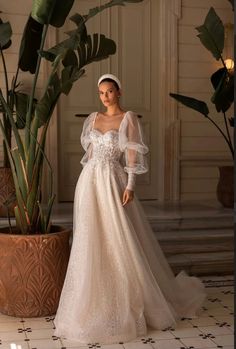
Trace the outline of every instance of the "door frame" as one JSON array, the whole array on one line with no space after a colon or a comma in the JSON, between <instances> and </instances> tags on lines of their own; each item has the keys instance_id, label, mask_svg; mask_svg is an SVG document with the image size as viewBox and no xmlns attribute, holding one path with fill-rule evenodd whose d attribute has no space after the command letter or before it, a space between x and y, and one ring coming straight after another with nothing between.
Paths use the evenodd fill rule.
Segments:
<instances>
[{"instance_id":1,"label":"door frame","mask_svg":"<svg viewBox=\"0 0 236 349\"><path fill-rule=\"evenodd\" d=\"M177 107L177 103L169 96L169 92L176 92L178 87L178 21L181 17L181 0L160 0L160 11L159 32L153 34L160 35L159 62L158 77L157 75L158 83L159 99L158 114L160 117L158 121L158 156L159 162L158 166L160 173L157 185L158 189L158 199L160 202L167 201L178 201L180 193L180 162L179 158L180 136L180 132ZM46 143L46 150L53 172L53 190L56 195L56 203L58 203L59 181L59 156L58 152L59 146L58 113L60 113L56 105L48 131L48 135ZM49 48L57 43L57 29L50 27L50 32L48 38L48 42ZM45 168L44 175L44 196L49 192L48 172ZM47 74L47 68L44 73Z\"/></svg>"}]
</instances>

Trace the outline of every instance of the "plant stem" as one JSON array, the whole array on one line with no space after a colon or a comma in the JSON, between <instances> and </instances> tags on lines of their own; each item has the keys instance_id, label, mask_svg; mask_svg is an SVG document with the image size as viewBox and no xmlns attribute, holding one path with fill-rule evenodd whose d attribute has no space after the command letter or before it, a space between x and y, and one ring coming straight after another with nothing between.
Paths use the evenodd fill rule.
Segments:
<instances>
[{"instance_id":1,"label":"plant stem","mask_svg":"<svg viewBox=\"0 0 236 349\"><path fill-rule=\"evenodd\" d=\"M234 159L234 150L231 143L228 139L224 133L220 128L215 122L212 118L207 115L205 115L215 126L222 135L227 143L230 149L233 159Z\"/></svg>"},{"instance_id":2,"label":"plant stem","mask_svg":"<svg viewBox=\"0 0 236 349\"><path fill-rule=\"evenodd\" d=\"M31 116L32 110L34 97L39 73L41 62L41 55L38 55L37 63L34 78L33 85L31 93L29 102L29 106L28 111L26 117L26 124L25 141L26 149L28 149L30 142L30 135L29 131L31 123L31 119L32 115ZM49 24L45 24L43 28L42 39L41 38L40 49L38 50L42 51L43 49L46 38L47 31L49 26Z\"/></svg>"},{"instance_id":3,"label":"plant stem","mask_svg":"<svg viewBox=\"0 0 236 349\"><path fill-rule=\"evenodd\" d=\"M9 87L8 80L7 69L5 59L3 52L2 47L0 47L0 51L2 59L4 75L5 80L6 92L6 98L8 105L9 103ZM8 158L6 146L5 141L3 141L3 166L9 168L10 166L9 160ZM7 125L8 123L7 117L5 113L3 113L3 121L4 127L6 131L8 140L10 144L11 139L8 138L11 137L11 131L9 136L9 134Z\"/></svg>"}]
</instances>

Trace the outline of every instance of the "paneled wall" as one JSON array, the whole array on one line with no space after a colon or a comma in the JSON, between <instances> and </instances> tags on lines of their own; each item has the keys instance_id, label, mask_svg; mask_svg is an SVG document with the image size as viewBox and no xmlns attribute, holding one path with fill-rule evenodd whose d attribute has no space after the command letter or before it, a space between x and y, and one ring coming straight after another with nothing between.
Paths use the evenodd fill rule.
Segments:
<instances>
[{"instance_id":1,"label":"paneled wall","mask_svg":"<svg viewBox=\"0 0 236 349\"><path fill-rule=\"evenodd\" d=\"M231 159L229 150L223 138L212 124L200 114L179 104L178 107L178 114L180 133L180 199L187 200L216 199L216 187L218 180L218 165L224 165L231 164ZM229 1L225 0L182 0L182 11L178 26L179 43L178 48L179 53L178 76L178 93L203 100L208 104L210 110L210 114L219 125L224 127L223 118L221 113L218 114L210 100L213 93L213 89L209 77L222 65L215 60L209 51L204 48L197 36L197 31L195 27L200 26L204 21L206 14L212 5L224 23L230 22L233 23L233 13ZM233 112L232 110L227 114L232 116Z\"/></svg>"},{"instance_id":2,"label":"paneled wall","mask_svg":"<svg viewBox=\"0 0 236 349\"><path fill-rule=\"evenodd\" d=\"M170 174L179 185L179 199L188 200L216 199L216 187L218 179L218 165L224 165L231 164L230 153L221 136L213 125L199 114L178 104L177 128L179 132L177 138L179 145L178 159L180 172ZM210 100L213 90L209 78L212 73L216 71L220 65L202 45L197 37L195 27L201 25L210 7L214 7L224 23L233 22L233 13L229 1L225 0L181 0L181 14L178 23L178 43L177 47L178 55L178 87L176 92L204 100L210 107L211 115L221 126L223 122L222 116L217 114ZM15 73L18 57L18 51L23 30L32 4L32 0L16 1L2 0L0 17L5 21L10 20L13 30L12 45L5 54L10 80ZM25 80L20 89L27 91L32 81L32 75L20 73L18 81ZM0 86L4 92L5 87L3 71L0 57ZM2 164L2 146L0 133L0 167ZM40 75L39 93L43 83L43 70ZM157 73L153 70L150 75L153 80L157 80ZM56 141L51 149L55 150L58 146ZM172 102L167 97L165 104ZM165 136L165 127L163 121L163 132ZM163 109L163 115L167 114ZM152 37L155 38L155 32ZM150 0L155 2L158 0ZM167 62L163 62L168 66Z\"/></svg>"}]
</instances>

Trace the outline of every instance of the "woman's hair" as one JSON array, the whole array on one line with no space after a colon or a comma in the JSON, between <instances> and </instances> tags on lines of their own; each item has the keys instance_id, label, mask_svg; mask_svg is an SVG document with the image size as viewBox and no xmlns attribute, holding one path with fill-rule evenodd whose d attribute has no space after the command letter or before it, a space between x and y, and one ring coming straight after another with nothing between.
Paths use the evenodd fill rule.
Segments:
<instances>
[{"instance_id":1,"label":"woman's hair","mask_svg":"<svg viewBox=\"0 0 236 349\"><path fill-rule=\"evenodd\" d=\"M117 82L110 78L106 78L102 80L99 85L104 82L109 82L113 83L113 84L118 91L119 91L119 87L117 83Z\"/></svg>"}]
</instances>

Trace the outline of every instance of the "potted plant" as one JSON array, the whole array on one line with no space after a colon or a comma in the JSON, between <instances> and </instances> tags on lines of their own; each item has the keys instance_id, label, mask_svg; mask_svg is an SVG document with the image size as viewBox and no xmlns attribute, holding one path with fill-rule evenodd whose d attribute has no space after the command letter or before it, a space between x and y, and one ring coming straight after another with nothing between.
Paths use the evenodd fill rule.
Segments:
<instances>
[{"instance_id":1,"label":"potted plant","mask_svg":"<svg viewBox=\"0 0 236 349\"><path fill-rule=\"evenodd\" d=\"M53 315L57 307L69 257L69 230L51 224L51 212L55 196L52 191L53 175L50 171L50 191L46 204L42 203L42 173L44 164L51 168L45 152L45 145L48 127L55 106L61 94L68 95L74 83L84 74L86 65L106 58L115 53L116 49L115 42L101 34L96 33L89 35L86 29L86 22L101 11L116 5L139 2L143 0L112 0L105 4L89 10L87 15L76 14L69 18L75 24L75 29L66 33L69 37L48 50L45 49L45 42L49 26L62 27L72 7L74 0L33 0L32 9L25 27L21 43L17 70L28 71L34 75L33 84L30 95L23 95L19 90L21 112L16 112L19 100L3 96L3 92L0 89L0 101L1 109L12 129L12 134L15 140L16 147L12 148L2 120L0 118L0 127L5 143L13 178L17 202L14 208L16 227L10 226L0 230L0 257L1 261L0 278L0 312L9 315L25 317ZM42 96L35 101L35 92L42 59L50 60L51 64L51 71L46 82ZM10 23L5 23L5 29L5 42L10 39L11 30ZM13 88L11 93L15 94L18 84L16 75ZM23 135L19 133L18 122L23 126Z\"/></svg>"},{"instance_id":2,"label":"potted plant","mask_svg":"<svg viewBox=\"0 0 236 349\"><path fill-rule=\"evenodd\" d=\"M169 95L186 106L197 111L210 121L218 130L224 139L228 147L233 160L234 158L234 147L230 133L230 127L234 127L234 117L227 117L226 113L232 105L234 98L234 70L227 67L222 55L224 47L224 26L221 20L213 8L210 8L203 25L196 28L198 32L198 36L201 42L212 54L216 60L220 60L222 64L222 68L218 69L210 78L214 89L214 92L211 101L215 106L217 112L223 114L224 126L225 128L220 127L209 114L209 108L205 102L194 98L174 93L170 93ZM224 207L233 207L234 200L233 179L233 166L219 166L220 177L217 187L217 198ZM233 2L231 1L233 7Z\"/></svg>"},{"instance_id":3,"label":"potted plant","mask_svg":"<svg viewBox=\"0 0 236 349\"><path fill-rule=\"evenodd\" d=\"M3 165L0 169L0 216L5 216L11 212L12 213L10 202L14 201L15 197L13 178L12 177L9 160L5 143L4 139L2 143L3 149ZM12 32L9 23L3 23L0 17L0 53L1 57L5 83L6 95L5 97L9 105L9 106L13 106L13 95L10 91L8 80L6 63L4 55L4 51L8 49L11 45L11 38ZM7 139L9 145L11 146L11 125L7 117L5 112L0 103L0 112L2 115L3 125Z\"/></svg>"}]
</instances>

